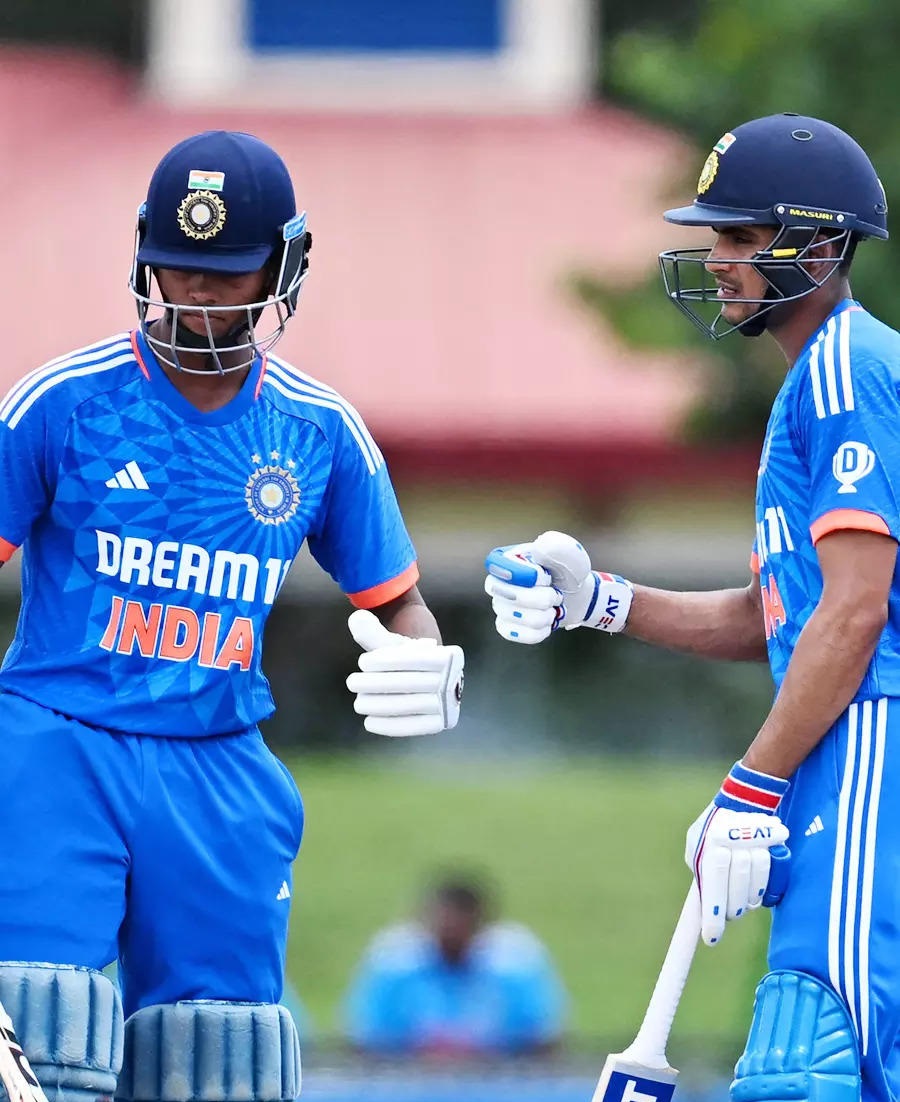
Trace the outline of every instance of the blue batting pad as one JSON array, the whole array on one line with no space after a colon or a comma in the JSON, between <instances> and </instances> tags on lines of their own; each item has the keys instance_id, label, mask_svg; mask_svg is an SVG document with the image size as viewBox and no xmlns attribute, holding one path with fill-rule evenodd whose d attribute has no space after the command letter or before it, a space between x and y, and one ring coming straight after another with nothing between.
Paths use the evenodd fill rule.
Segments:
<instances>
[{"instance_id":1,"label":"blue batting pad","mask_svg":"<svg viewBox=\"0 0 900 1102\"><path fill-rule=\"evenodd\" d=\"M285 1006L271 1004L198 1000L146 1007L133 1014L125 1024L125 1053L116 1102L292 1102L300 1094L301 1072L299 1041L293 1021Z\"/></svg>"},{"instance_id":2,"label":"blue batting pad","mask_svg":"<svg viewBox=\"0 0 900 1102\"><path fill-rule=\"evenodd\" d=\"M846 1006L829 986L807 974L786 970L766 974L757 987L753 1019L746 1047L736 1066L730 1093L734 1102L860 1102L860 1058L854 1029Z\"/></svg>"},{"instance_id":3,"label":"blue batting pad","mask_svg":"<svg viewBox=\"0 0 900 1102\"><path fill-rule=\"evenodd\" d=\"M118 990L106 976L89 968L33 962L0 962L0 1000L10 1016L20 1044L50 1102L95 1102L103 1097L112 1098L122 1061L124 1017Z\"/></svg>"}]
</instances>

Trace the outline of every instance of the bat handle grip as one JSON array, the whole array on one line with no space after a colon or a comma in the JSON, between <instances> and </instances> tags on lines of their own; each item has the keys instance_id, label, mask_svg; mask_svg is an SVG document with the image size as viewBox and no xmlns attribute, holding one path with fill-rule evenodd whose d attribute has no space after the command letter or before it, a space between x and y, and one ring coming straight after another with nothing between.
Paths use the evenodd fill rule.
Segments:
<instances>
[{"instance_id":1,"label":"bat handle grip","mask_svg":"<svg viewBox=\"0 0 900 1102\"><path fill-rule=\"evenodd\" d=\"M648 1067L668 1068L665 1051L674 1018L689 972L700 934L701 924L700 897L696 883L693 879L686 898L642 1023L635 1039L622 1055Z\"/></svg>"}]
</instances>

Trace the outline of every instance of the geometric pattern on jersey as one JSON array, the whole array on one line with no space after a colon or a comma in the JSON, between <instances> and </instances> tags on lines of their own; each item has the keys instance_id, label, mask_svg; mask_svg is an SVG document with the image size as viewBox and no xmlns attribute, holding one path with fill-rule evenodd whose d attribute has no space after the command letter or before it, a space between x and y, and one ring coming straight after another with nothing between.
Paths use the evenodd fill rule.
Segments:
<instances>
[{"instance_id":1,"label":"geometric pattern on jersey","mask_svg":"<svg viewBox=\"0 0 900 1102\"><path fill-rule=\"evenodd\" d=\"M266 384L265 363L257 361L238 395L222 409L205 415L184 400L137 338L139 357L123 355L121 339L79 354L78 369L64 359L35 376L11 405L12 418L27 405L12 430L0 419L0 477L17 486L12 505L0 504L0 536L12 543L23 542L23 604L16 637L0 671L0 686L58 709L63 698L69 713L85 722L138 733L193 736L243 730L272 713L272 699L260 665L263 627L277 590L304 541L347 593L363 592L401 575L416 560L382 459L357 412L334 391L280 363L272 372L277 386ZM118 475L132 464L144 480L127 486Z\"/></svg>"},{"instance_id":2,"label":"geometric pattern on jersey","mask_svg":"<svg viewBox=\"0 0 900 1102\"><path fill-rule=\"evenodd\" d=\"M174 414L160 403L149 407L137 400L123 412L119 398L105 394L85 406L68 443L64 463L82 466L84 479L65 479L53 510L61 527L116 532L123 528L140 537L162 532L173 543L232 550L251 555L260 563L292 560L299 549L298 538L309 529L322 502L329 469L326 442L300 421L287 427L301 430L289 444L282 423L253 415L265 411L264 405L234 424L208 428L192 449L172 453L172 441L182 435ZM273 528L254 521L247 508L244 493L249 476L277 449L276 433L284 447L285 462L292 462L300 490L300 504L292 523ZM147 690L154 705L168 695L185 701L193 698L209 674L193 662L159 662ZM85 560L94 548L85 546L81 555L77 547L64 588L67 593L83 588L90 603L88 638L100 638L111 615L108 594L96 588L97 571L85 569ZM108 456L122 451L122 441L142 440L140 466L152 489L139 495L124 489L106 490L102 476L110 467ZM221 600L200 594L187 603L180 592L178 605L188 604L200 618L221 612ZM211 702L214 715L227 711L233 690L229 678L220 678ZM262 607L257 588L251 602L237 596L233 603L239 613L256 620ZM85 501L80 492L86 482L97 487L94 500ZM116 588L126 600L134 588L121 582Z\"/></svg>"},{"instance_id":3,"label":"geometric pattern on jersey","mask_svg":"<svg viewBox=\"0 0 900 1102\"><path fill-rule=\"evenodd\" d=\"M756 494L756 538L753 551L759 567L771 669L777 686L781 684L802 627L813 613L822 595L822 579L814 539L834 529L866 529L900 537L900 336L849 299L840 304L807 343L787 375L772 408L763 445ZM855 700L884 695L900 695L900 578L896 572L889 600L889 621ZM867 464L848 474L841 467L848 447L852 458L865 455Z\"/></svg>"}]
</instances>

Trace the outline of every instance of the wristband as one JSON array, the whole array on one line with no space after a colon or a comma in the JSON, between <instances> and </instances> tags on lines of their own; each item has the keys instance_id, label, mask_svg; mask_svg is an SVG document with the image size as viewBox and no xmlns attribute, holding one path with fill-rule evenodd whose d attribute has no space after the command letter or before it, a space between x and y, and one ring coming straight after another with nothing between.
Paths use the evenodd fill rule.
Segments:
<instances>
[{"instance_id":1,"label":"wristband","mask_svg":"<svg viewBox=\"0 0 900 1102\"><path fill-rule=\"evenodd\" d=\"M715 806L741 812L760 812L768 814L777 814L782 799L790 787L790 782L747 767L738 760L725 778L719 791L713 801Z\"/></svg>"},{"instance_id":2,"label":"wristband","mask_svg":"<svg viewBox=\"0 0 900 1102\"><path fill-rule=\"evenodd\" d=\"M565 626L586 626L610 633L619 633L625 628L633 599L634 589L632 583L621 576L593 570L594 590L581 624Z\"/></svg>"}]
</instances>

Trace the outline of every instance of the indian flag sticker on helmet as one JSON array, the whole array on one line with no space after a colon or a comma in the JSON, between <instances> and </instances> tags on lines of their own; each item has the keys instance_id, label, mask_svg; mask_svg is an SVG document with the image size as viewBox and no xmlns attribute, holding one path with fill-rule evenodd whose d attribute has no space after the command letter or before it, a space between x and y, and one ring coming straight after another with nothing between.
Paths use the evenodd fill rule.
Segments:
<instances>
[{"instance_id":1,"label":"indian flag sticker on helmet","mask_svg":"<svg viewBox=\"0 0 900 1102\"><path fill-rule=\"evenodd\" d=\"M196 190L203 189L218 192L223 190L225 177L225 173L217 171L189 170L188 190Z\"/></svg>"},{"instance_id":2,"label":"indian flag sticker on helmet","mask_svg":"<svg viewBox=\"0 0 900 1102\"><path fill-rule=\"evenodd\" d=\"M736 140L735 135L729 132L724 134L714 146L714 151L720 154L724 154Z\"/></svg>"},{"instance_id":3,"label":"indian flag sticker on helmet","mask_svg":"<svg viewBox=\"0 0 900 1102\"><path fill-rule=\"evenodd\" d=\"M699 178L697 186L697 191L698 195L703 195L711 186L716 176L719 163L719 157L715 149L709 155L704 165Z\"/></svg>"}]
</instances>

